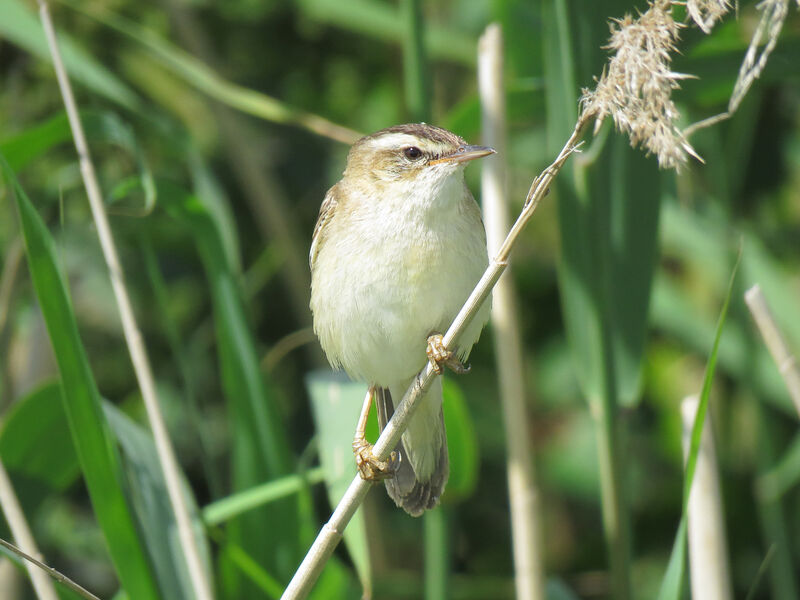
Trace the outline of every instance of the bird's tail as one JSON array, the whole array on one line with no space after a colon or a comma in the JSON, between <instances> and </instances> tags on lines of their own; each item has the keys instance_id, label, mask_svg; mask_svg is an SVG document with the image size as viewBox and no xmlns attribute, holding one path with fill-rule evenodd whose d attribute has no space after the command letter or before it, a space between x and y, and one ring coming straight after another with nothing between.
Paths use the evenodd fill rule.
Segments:
<instances>
[{"instance_id":1,"label":"bird's tail","mask_svg":"<svg viewBox=\"0 0 800 600\"><path fill-rule=\"evenodd\" d=\"M421 402L395 450L398 454L399 464L393 477L384 481L389 496L410 515L419 516L426 510L437 506L449 475L449 461L442 407L442 389L441 378L437 378ZM378 390L376 397L379 424L382 431L394 411L392 396L400 400L411 383L410 382Z\"/></svg>"}]
</instances>

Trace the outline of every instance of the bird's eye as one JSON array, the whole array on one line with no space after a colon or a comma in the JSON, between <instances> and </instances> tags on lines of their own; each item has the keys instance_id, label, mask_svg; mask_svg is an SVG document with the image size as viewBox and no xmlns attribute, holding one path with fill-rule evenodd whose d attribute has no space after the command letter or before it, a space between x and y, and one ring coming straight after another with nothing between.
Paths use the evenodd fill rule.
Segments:
<instances>
[{"instance_id":1,"label":"bird's eye","mask_svg":"<svg viewBox=\"0 0 800 600\"><path fill-rule=\"evenodd\" d=\"M412 146L404 149L403 152L406 158L413 160L419 159L422 155L422 151L418 147Z\"/></svg>"}]
</instances>

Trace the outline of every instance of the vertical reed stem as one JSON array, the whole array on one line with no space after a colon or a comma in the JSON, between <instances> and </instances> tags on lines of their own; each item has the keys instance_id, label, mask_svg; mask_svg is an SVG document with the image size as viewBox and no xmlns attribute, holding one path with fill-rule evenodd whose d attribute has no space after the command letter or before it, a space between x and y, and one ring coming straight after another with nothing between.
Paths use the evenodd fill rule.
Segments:
<instances>
[{"instance_id":1,"label":"vertical reed stem","mask_svg":"<svg viewBox=\"0 0 800 600\"><path fill-rule=\"evenodd\" d=\"M732 600L732 594L727 556L727 546L715 448L709 413L705 420L696 466L687 507L689 555L692 597L710 600ZM683 430L684 457L688 457L692 431L699 403L698 396L691 396L683 400L681 407Z\"/></svg>"},{"instance_id":2,"label":"vertical reed stem","mask_svg":"<svg viewBox=\"0 0 800 600\"><path fill-rule=\"evenodd\" d=\"M492 322L495 339L495 352L506 435L507 468L516 593L518 600L543 600L545 596L542 562L541 528L538 503L539 493L535 480L525 399L525 379L523 367L523 355L516 297L513 281L509 274L499 280L493 292ZM500 25L491 24L480 39L478 51L478 77L482 111L483 143L494 148L498 155L485 158L482 171L482 200L489 253L494 254L499 249L510 222L506 184L506 140L505 97L503 81L503 40Z\"/></svg>"}]
</instances>

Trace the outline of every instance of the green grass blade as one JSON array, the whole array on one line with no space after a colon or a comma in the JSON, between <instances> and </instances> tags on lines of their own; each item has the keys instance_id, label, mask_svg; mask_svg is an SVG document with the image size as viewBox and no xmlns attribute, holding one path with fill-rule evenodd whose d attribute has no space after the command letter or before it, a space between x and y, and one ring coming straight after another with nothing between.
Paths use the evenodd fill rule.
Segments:
<instances>
[{"instance_id":1,"label":"green grass blade","mask_svg":"<svg viewBox=\"0 0 800 600\"><path fill-rule=\"evenodd\" d=\"M132 597L143 600L159 598L154 572L138 530L131 506L125 494L125 481L120 458L113 435L103 414L99 394L79 334L64 278L58 265L53 240L4 159L0 158L5 177L12 189L24 238L29 268L52 345L61 377L64 406L72 435L97 520L108 544L111 556L123 586Z\"/></svg>"},{"instance_id":2,"label":"green grass blade","mask_svg":"<svg viewBox=\"0 0 800 600\"><path fill-rule=\"evenodd\" d=\"M324 478L324 471L321 466L302 474L289 475L237 493L216 501L204 507L202 513L204 522L209 525L217 525L247 511L299 492L304 486L321 482Z\"/></svg>"},{"instance_id":3,"label":"green grass blade","mask_svg":"<svg viewBox=\"0 0 800 600\"><path fill-rule=\"evenodd\" d=\"M212 297L223 386L229 407L233 450L233 481L235 490L247 489L295 472L293 461L274 386L267 385L260 370L258 352L245 314L238 277L232 269L217 222L212 216L203 199L167 182L158 182L160 202L193 236L206 270ZM297 499L292 497L272 502L268 510L254 511L243 514L228 524L228 536L271 573L288 578L296 566L300 551ZM245 597L256 591L236 587L244 584L235 571L227 568L223 586L232 597Z\"/></svg>"},{"instance_id":4,"label":"green grass blade","mask_svg":"<svg viewBox=\"0 0 800 600\"><path fill-rule=\"evenodd\" d=\"M31 522L36 523L41 517L40 509L45 500L62 492L80 476L80 466L73 446L62 403L61 388L58 382L45 384L15 401L3 417L0 427L0 456L12 482L20 504ZM4 519L0 519L0 537L10 541L11 533Z\"/></svg>"},{"instance_id":5,"label":"green grass blade","mask_svg":"<svg viewBox=\"0 0 800 600\"><path fill-rule=\"evenodd\" d=\"M757 396L785 413L796 415L796 411L772 359L759 339L756 344L745 330L734 327L725 327L718 356L718 367L731 377L747 385ZM656 279L653 298L652 320L654 328L675 338L688 350L701 354L707 351L707 340L713 338L715 327L715 318L702 313L685 288L662 273ZM703 272L707 282L713 276L710 272Z\"/></svg>"},{"instance_id":6,"label":"green grass blade","mask_svg":"<svg viewBox=\"0 0 800 600\"><path fill-rule=\"evenodd\" d=\"M683 508L685 512L689 500L689 496L694 475L701 441L702 432L708 410L708 405L721 337L731 298L733 294L735 280L741 258L740 252L732 272L726 294L717 324L713 345L707 364L704 376L696 415L692 429L689 450L686 463L683 493Z\"/></svg>"},{"instance_id":7,"label":"green grass blade","mask_svg":"<svg viewBox=\"0 0 800 600\"><path fill-rule=\"evenodd\" d=\"M223 543L221 551L221 559L236 567L248 580L252 585L262 593L264 597L277 600L280 596L283 590L282 584L269 573L246 551L240 546L234 542L226 540Z\"/></svg>"},{"instance_id":8,"label":"green grass blade","mask_svg":"<svg viewBox=\"0 0 800 600\"><path fill-rule=\"evenodd\" d=\"M662 582L658 600L680 600L684 582L687 528L686 523L686 513L699 450L703 427L708 409L708 404L723 330L741 257L741 251L731 274L727 291L718 320L712 347L706 367L697 410L691 433L690 444L686 462L683 492L681 521L676 536L667 571Z\"/></svg>"},{"instance_id":9,"label":"green grass blade","mask_svg":"<svg viewBox=\"0 0 800 600\"><path fill-rule=\"evenodd\" d=\"M698 270L700 276L721 296L725 291L729 274L728 257L725 250L732 225L728 216L711 205L701 212L689 210L672 200L664 204L661 232L662 244L665 252ZM788 413L796 414L784 383L749 317L724 331L719 354L719 367L734 379L751 387L756 395ZM740 268L743 285L749 286L757 282L769 298L777 321L791 347L800 347L800 319L795 318L797 307L796 291L791 283L793 275L759 237L746 228L742 233L743 251ZM714 334L714 317L704 316L691 301L690 295L672 279L663 275L657 278L653 301L652 319L655 326L678 338L697 352L705 352L706 340Z\"/></svg>"},{"instance_id":10,"label":"green grass blade","mask_svg":"<svg viewBox=\"0 0 800 600\"><path fill-rule=\"evenodd\" d=\"M346 143L353 143L361 136L357 132L296 108L260 92L237 85L224 79L204 63L150 31L133 22L112 13L98 6L88 7L72 0L60 0L65 4L76 10L81 12L138 43L153 55L169 70L211 97L243 112L274 122L301 126L315 133Z\"/></svg>"},{"instance_id":11,"label":"green grass blade","mask_svg":"<svg viewBox=\"0 0 800 600\"><path fill-rule=\"evenodd\" d=\"M16 401L4 417L0 431L0 455L7 470L15 481L15 489L23 506L33 514L46 493L62 491L75 480L80 473L80 467L66 423L59 383L48 383Z\"/></svg>"},{"instance_id":12,"label":"green grass blade","mask_svg":"<svg viewBox=\"0 0 800 600\"><path fill-rule=\"evenodd\" d=\"M106 417L120 444L122 463L129 485L129 496L132 507L137 515L141 533L146 543L162 596L171 600L193 600L194 590L185 560L182 553L173 511L169 503L166 485L152 434L108 402L103 406ZM194 526L194 536L207 572L211 572L210 553L191 490L183 481L184 495Z\"/></svg>"},{"instance_id":13,"label":"green grass blade","mask_svg":"<svg viewBox=\"0 0 800 600\"><path fill-rule=\"evenodd\" d=\"M480 461L478 454L479 448L475 427L463 393L456 382L447 378L443 378L443 403L446 434L450 457L450 475L442 499L443 504L447 505L453 502L462 501L471 496L477 484Z\"/></svg>"},{"instance_id":14,"label":"green grass blade","mask_svg":"<svg viewBox=\"0 0 800 600\"><path fill-rule=\"evenodd\" d=\"M79 46L73 38L63 32L58 32L59 44L66 68L71 78L80 82L94 92L109 99L131 110L135 110L139 104L137 96L130 88ZM4 0L0 4L0 36L47 62L52 61L39 18L20 0Z\"/></svg>"},{"instance_id":15,"label":"green grass blade","mask_svg":"<svg viewBox=\"0 0 800 600\"><path fill-rule=\"evenodd\" d=\"M745 598L745 600L754 600L762 579L769 567L776 551L776 545L774 544L770 546L770 547L760 565L755 577Z\"/></svg>"},{"instance_id":16,"label":"green grass blade","mask_svg":"<svg viewBox=\"0 0 800 600\"><path fill-rule=\"evenodd\" d=\"M26 510L34 516L43 499L50 495L61 492L80 475L80 467L67 422L61 395L61 385L54 383L43 386L17 402L5 419L0 434L0 454L15 483L15 487ZM176 550L178 542L173 513L167 502L166 488L151 434L109 403L103 402L103 410L119 444L122 468L129 485L127 494L144 538L162 596L171 599L192 598L192 587L185 564ZM208 563L209 550L200 530L197 539ZM186 487L190 507L195 506Z\"/></svg>"},{"instance_id":17,"label":"green grass blade","mask_svg":"<svg viewBox=\"0 0 800 600\"><path fill-rule=\"evenodd\" d=\"M683 594L684 580L684 574L686 559L686 550L687 524L686 515L683 514L676 535L667 568L659 592L658 600L675 599L681 598Z\"/></svg>"},{"instance_id":18,"label":"green grass blade","mask_svg":"<svg viewBox=\"0 0 800 600\"><path fill-rule=\"evenodd\" d=\"M209 429L203 420L196 389L197 385L192 369L192 359L189 357L177 325L171 313L167 285L159 268L157 259L150 232L146 231L142 234L141 245L145 270L153 292L153 300L160 318L160 325L176 363L181 380L187 424L191 431L200 450L200 457L205 477L212 497L219 497L224 494L221 476L213 463L209 446Z\"/></svg>"},{"instance_id":19,"label":"green grass blade","mask_svg":"<svg viewBox=\"0 0 800 600\"><path fill-rule=\"evenodd\" d=\"M81 120L90 143L99 142L116 146L125 152L136 165L136 175L127 178L112 191L109 199L115 203L114 212L142 216L152 211L155 205L156 197L152 171L141 147L138 142L131 126L116 113L109 111L86 110L81 113ZM10 167L17 172L42 155L61 144L73 144L72 133L65 113L60 113L51 118L0 142L0 150L8 159ZM142 200L129 200L124 206L119 204L120 200L131 195L133 190L141 192Z\"/></svg>"}]
</instances>

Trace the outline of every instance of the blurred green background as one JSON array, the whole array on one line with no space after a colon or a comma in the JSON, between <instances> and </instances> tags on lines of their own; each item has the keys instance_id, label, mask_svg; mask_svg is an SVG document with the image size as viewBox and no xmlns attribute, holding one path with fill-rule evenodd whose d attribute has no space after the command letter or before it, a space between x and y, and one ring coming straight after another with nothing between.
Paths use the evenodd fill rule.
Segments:
<instances>
[{"instance_id":1,"label":"blurred green background","mask_svg":"<svg viewBox=\"0 0 800 600\"><path fill-rule=\"evenodd\" d=\"M309 327L307 253L320 202L343 169L350 138L422 116L478 144L481 126L475 74L477 39L490 21L502 24L505 40L509 194L515 214L533 177L552 160L574 124L579 94L603 68L609 19L647 6L616 0L437 0L423 3L424 43L420 68L406 2L375 0L69 1L51 6L83 118L173 442L208 531L207 560L219 598L278 597L331 508L321 478L336 488L332 443L350 441L364 389L316 372L327 365ZM793 6L769 64L734 117L691 138L706 165L690 162L679 174L663 172L606 130L587 144L599 157L568 171L540 207L512 256L525 351L529 427L541 491L545 566L551 598L607 598L612 594L601 514L597 435L590 409L612 405L630 538L633 598L656 597L681 516L682 474L680 400L700 390L717 320L739 247L742 257L720 346L710 409L718 453L735 597L797 599L800 567L800 448L796 412L742 300L744 290L759 282L791 346L800 353L800 16ZM59 284L34 282L23 252L23 213L7 185L0 199L0 453L47 562L104 598L115 596L120 585L119 560L111 561L116 532L98 524L74 448L82 429L106 422L119 442L127 486L157 598L191 598L182 569L136 383L34 2L0 0L0 148L47 229L28 224L64 274L77 326L99 394L108 401L95 424L66 421L58 381L67 382L62 359L79 352L66 337L53 345L41 311ZM338 549L315 591L316 598L358 598L365 580L379 598L483 598L511 598L514 589L502 419L490 327L471 354L472 374L448 379L445 404L453 472L437 518L413 520L394 507L381 488L372 491L346 548ZM674 69L698 75L676 92L682 126L724 110L758 16L754 2L745 2L708 36L685 28ZM290 482L247 513L211 518L211 504L268 481ZM1 564L0 597L34 598L22 569ZM331 387L340 386L354 413L325 412ZM415 75L430 89L427 109L406 89ZM467 181L478 196L479 168L467 169Z\"/></svg>"}]
</instances>

